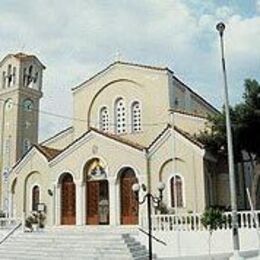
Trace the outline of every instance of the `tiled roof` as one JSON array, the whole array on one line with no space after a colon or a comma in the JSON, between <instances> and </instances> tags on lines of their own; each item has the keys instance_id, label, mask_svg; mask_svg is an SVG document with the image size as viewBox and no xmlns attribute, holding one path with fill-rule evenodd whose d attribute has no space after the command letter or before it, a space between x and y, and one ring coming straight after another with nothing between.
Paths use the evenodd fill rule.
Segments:
<instances>
[{"instance_id":1,"label":"tiled roof","mask_svg":"<svg viewBox=\"0 0 260 260\"><path fill-rule=\"evenodd\" d=\"M30 55L20 52L12 55L14 56L14 57L19 59L26 58L34 57L34 55Z\"/></svg>"},{"instance_id":2,"label":"tiled roof","mask_svg":"<svg viewBox=\"0 0 260 260\"><path fill-rule=\"evenodd\" d=\"M84 133L83 134L68 145L62 150L59 150L53 149L57 151L57 154L51 159L54 159L54 157L68 149L76 143L87 135L92 131L109 138L125 144L139 150L143 150L147 147L145 147L139 144L126 139L120 136L114 134L108 133L103 132L98 130L99 129L93 128L91 127L89 130Z\"/></svg>"},{"instance_id":3,"label":"tiled roof","mask_svg":"<svg viewBox=\"0 0 260 260\"><path fill-rule=\"evenodd\" d=\"M177 113L185 115L199 118L203 119L207 119L207 118L206 114L205 116L190 112L188 112L183 110L177 109L175 109L171 110Z\"/></svg>"},{"instance_id":4,"label":"tiled roof","mask_svg":"<svg viewBox=\"0 0 260 260\"><path fill-rule=\"evenodd\" d=\"M111 68L112 67L116 65L116 64L120 64L130 66L143 68L152 70L163 71L172 71L169 68L165 67L153 66L140 64L128 62L116 61L108 66L104 69L95 74L91 77L82 83L77 86L73 87L72 90L76 90L77 89L84 85L96 77L100 75Z\"/></svg>"},{"instance_id":5,"label":"tiled roof","mask_svg":"<svg viewBox=\"0 0 260 260\"><path fill-rule=\"evenodd\" d=\"M39 145L35 145L35 146L38 150L44 154L48 161L49 161L55 157L63 151L61 150L60 150L52 148L45 146Z\"/></svg>"},{"instance_id":6,"label":"tiled roof","mask_svg":"<svg viewBox=\"0 0 260 260\"><path fill-rule=\"evenodd\" d=\"M15 57L17 59L22 60L30 58L33 58L37 60L43 68L44 69L46 68L44 64L37 58L37 56L31 54L27 54L20 52L13 54L9 54L4 57L3 60L0 61L0 65L6 58L11 57Z\"/></svg>"},{"instance_id":7,"label":"tiled roof","mask_svg":"<svg viewBox=\"0 0 260 260\"><path fill-rule=\"evenodd\" d=\"M205 146L201 143L193 136L181 129L175 126L174 125L174 130L180 134L193 143L199 147L203 149L204 147ZM171 128L171 126L172 125L168 124L167 125L162 131L151 143L148 147L149 150L157 141L158 140L160 139L167 130Z\"/></svg>"},{"instance_id":8,"label":"tiled roof","mask_svg":"<svg viewBox=\"0 0 260 260\"><path fill-rule=\"evenodd\" d=\"M193 136L179 128L175 126L174 128L175 130L176 131L185 137L193 143L202 149L204 148L204 145L200 142Z\"/></svg>"},{"instance_id":9,"label":"tiled roof","mask_svg":"<svg viewBox=\"0 0 260 260\"><path fill-rule=\"evenodd\" d=\"M116 140L120 142L128 145L132 147L137 149L142 150L146 149L146 147L141 145L141 144L131 141L121 136L119 136L115 134L103 132L95 128L91 128L93 131L105 136L112 139Z\"/></svg>"}]
</instances>

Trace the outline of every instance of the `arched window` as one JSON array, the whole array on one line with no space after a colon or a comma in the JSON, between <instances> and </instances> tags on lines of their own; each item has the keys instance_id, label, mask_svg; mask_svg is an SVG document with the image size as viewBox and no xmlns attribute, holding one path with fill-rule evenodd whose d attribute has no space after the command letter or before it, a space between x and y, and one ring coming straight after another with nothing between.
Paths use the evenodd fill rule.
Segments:
<instances>
[{"instance_id":1,"label":"arched window","mask_svg":"<svg viewBox=\"0 0 260 260\"><path fill-rule=\"evenodd\" d=\"M32 192L32 211L37 211L37 207L40 201L40 192L39 185L38 187L37 185L33 187Z\"/></svg>"},{"instance_id":2,"label":"arched window","mask_svg":"<svg viewBox=\"0 0 260 260\"><path fill-rule=\"evenodd\" d=\"M178 207L183 207L183 185L182 178L180 176L176 175L172 177L170 181L171 200L171 206L174 207L176 206L175 202L176 203L177 201L177 208Z\"/></svg>"},{"instance_id":3,"label":"arched window","mask_svg":"<svg viewBox=\"0 0 260 260\"><path fill-rule=\"evenodd\" d=\"M32 83L33 77L33 67L34 66L30 65L28 71L27 86L30 85L31 81Z\"/></svg>"},{"instance_id":4,"label":"arched window","mask_svg":"<svg viewBox=\"0 0 260 260\"><path fill-rule=\"evenodd\" d=\"M24 154L30 149L31 145L30 140L28 139L24 139L23 144L23 154Z\"/></svg>"},{"instance_id":5,"label":"arched window","mask_svg":"<svg viewBox=\"0 0 260 260\"><path fill-rule=\"evenodd\" d=\"M13 76L12 74L13 80L13 85L17 84L16 83L16 67L13 67Z\"/></svg>"},{"instance_id":6,"label":"arched window","mask_svg":"<svg viewBox=\"0 0 260 260\"><path fill-rule=\"evenodd\" d=\"M109 131L109 113L107 107L103 107L100 109L99 118L99 128L100 130L105 132Z\"/></svg>"},{"instance_id":7,"label":"arched window","mask_svg":"<svg viewBox=\"0 0 260 260\"><path fill-rule=\"evenodd\" d=\"M8 66L8 87L12 86L11 85L12 79L12 66L10 63Z\"/></svg>"},{"instance_id":8,"label":"arched window","mask_svg":"<svg viewBox=\"0 0 260 260\"><path fill-rule=\"evenodd\" d=\"M115 129L117 134L121 134L126 132L126 109L124 100L121 98L120 98L116 101L115 106Z\"/></svg>"},{"instance_id":9,"label":"arched window","mask_svg":"<svg viewBox=\"0 0 260 260\"><path fill-rule=\"evenodd\" d=\"M131 111L132 121L132 132L140 132L141 130L141 107L139 102L134 102L132 105Z\"/></svg>"},{"instance_id":10,"label":"arched window","mask_svg":"<svg viewBox=\"0 0 260 260\"><path fill-rule=\"evenodd\" d=\"M23 86L25 87L27 83L27 70L25 67L23 70Z\"/></svg>"},{"instance_id":11,"label":"arched window","mask_svg":"<svg viewBox=\"0 0 260 260\"><path fill-rule=\"evenodd\" d=\"M2 73L2 88L4 89L6 86L6 73L4 70Z\"/></svg>"}]
</instances>

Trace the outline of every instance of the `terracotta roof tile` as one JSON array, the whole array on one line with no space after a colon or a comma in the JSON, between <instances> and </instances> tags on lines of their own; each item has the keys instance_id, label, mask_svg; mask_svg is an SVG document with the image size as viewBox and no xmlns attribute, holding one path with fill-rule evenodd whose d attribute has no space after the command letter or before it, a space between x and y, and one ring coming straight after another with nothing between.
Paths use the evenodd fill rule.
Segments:
<instances>
[{"instance_id":1,"label":"terracotta roof tile","mask_svg":"<svg viewBox=\"0 0 260 260\"><path fill-rule=\"evenodd\" d=\"M175 126L174 129L177 132L186 138L193 143L199 147L203 149L204 147L205 146L201 143L193 136L181 129ZM148 147L149 150L161 137L167 130L171 128L171 126L172 125L168 124L167 125L162 131L151 143Z\"/></svg>"},{"instance_id":2,"label":"terracotta roof tile","mask_svg":"<svg viewBox=\"0 0 260 260\"><path fill-rule=\"evenodd\" d=\"M118 141L128 145L132 147L137 149L142 150L146 149L146 147L140 144L129 140L121 136L115 134L104 132L101 131L95 128L92 128L90 129L98 133L107 137Z\"/></svg>"},{"instance_id":3,"label":"terracotta roof tile","mask_svg":"<svg viewBox=\"0 0 260 260\"><path fill-rule=\"evenodd\" d=\"M72 88L73 91L78 89L90 81L103 73L109 69L117 64L127 65L130 66L143 68L152 70L163 71L168 71L172 72L169 68L165 67L153 66L140 64L128 62L117 61L113 63L107 66L107 67L95 74L93 76L86 80L82 83Z\"/></svg>"},{"instance_id":4,"label":"terracotta roof tile","mask_svg":"<svg viewBox=\"0 0 260 260\"><path fill-rule=\"evenodd\" d=\"M52 148L45 146L39 145L35 145L35 147L43 153L46 157L48 161L49 161L55 157L63 151L61 150L60 150Z\"/></svg>"}]
</instances>

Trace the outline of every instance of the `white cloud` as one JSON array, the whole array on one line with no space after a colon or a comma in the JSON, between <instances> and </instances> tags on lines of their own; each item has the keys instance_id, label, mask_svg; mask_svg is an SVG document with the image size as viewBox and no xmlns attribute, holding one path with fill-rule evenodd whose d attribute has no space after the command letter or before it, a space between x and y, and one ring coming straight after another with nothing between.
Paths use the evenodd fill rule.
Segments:
<instances>
[{"instance_id":1,"label":"white cloud","mask_svg":"<svg viewBox=\"0 0 260 260\"><path fill-rule=\"evenodd\" d=\"M72 101L70 89L110 63L118 49L126 60L157 65L166 65L170 67L186 82L216 105L221 106L221 93L216 93L215 89L222 84L220 70L218 37L215 27L217 21L222 20L228 25L225 34L229 78L232 96L230 100L237 101L237 96L241 96L243 77L258 75L255 68L259 65L260 43L259 22L260 16L245 18L230 7L224 6L216 6L206 1L197 5L197 1L191 0L177 0L109 1L77 0L64 2L60 0L32 0L24 1L12 0L12 5L3 0L0 5L0 29L1 45L0 56L2 57L7 53L21 50L36 53L47 67L44 77L44 97L42 101L42 109L62 114L72 114ZM41 116L41 137L70 123L66 121L60 121L48 116Z\"/></svg>"},{"instance_id":2,"label":"white cloud","mask_svg":"<svg viewBox=\"0 0 260 260\"><path fill-rule=\"evenodd\" d=\"M260 0L256 0L256 9L259 13L260 11Z\"/></svg>"}]
</instances>

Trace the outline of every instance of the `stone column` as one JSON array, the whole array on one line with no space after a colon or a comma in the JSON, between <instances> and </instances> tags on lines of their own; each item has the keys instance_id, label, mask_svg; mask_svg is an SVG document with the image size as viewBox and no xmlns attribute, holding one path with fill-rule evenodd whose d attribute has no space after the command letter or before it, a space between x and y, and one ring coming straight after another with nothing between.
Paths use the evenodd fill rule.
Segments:
<instances>
[{"instance_id":1,"label":"stone column","mask_svg":"<svg viewBox=\"0 0 260 260\"><path fill-rule=\"evenodd\" d=\"M56 184L55 187L55 191L56 191L54 195L55 205L55 225L60 225L61 223L61 184Z\"/></svg>"},{"instance_id":2,"label":"stone column","mask_svg":"<svg viewBox=\"0 0 260 260\"><path fill-rule=\"evenodd\" d=\"M83 188L82 182L80 179L79 181L75 181L76 189L76 225L83 225L83 219L82 212L83 214L82 206Z\"/></svg>"},{"instance_id":3,"label":"stone column","mask_svg":"<svg viewBox=\"0 0 260 260\"><path fill-rule=\"evenodd\" d=\"M114 226L115 226L118 224L117 221L117 215L119 214L118 203L116 203L117 198L118 199L116 195L116 181L113 179L115 178L108 178L109 186L109 225Z\"/></svg>"},{"instance_id":4,"label":"stone column","mask_svg":"<svg viewBox=\"0 0 260 260\"><path fill-rule=\"evenodd\" d=\"M14 205L13 197L14 195L11 191L9 194L9 207L8 205L9 211L9 218L13 218L14 216L14 209L13 211L14 208L13 203Z\"/></svg>"},{"instance_id":5,"label":"stone column","mask_svg":"<svg viewBox=\"0 0 260 260\"><path fill-rule=\"evenodd\" d=\"M58 185L54 183L52 186L52 190L53 194L51 198L52 202L52 217L51 224L54 225L56 224L56 206L57 208L56 200L57 186Z\"/></svg>"},{"instance_id":6,"label":"stone column","mask_svg":"<svg viewBox=\"0 0 260 260\"><path fill-rule=\"evenodd\" d=\"M82 187L82 225L86 225L86 205L87 201L86 192L86 182L83 182Z\"/></svg>"}]
</instances>

